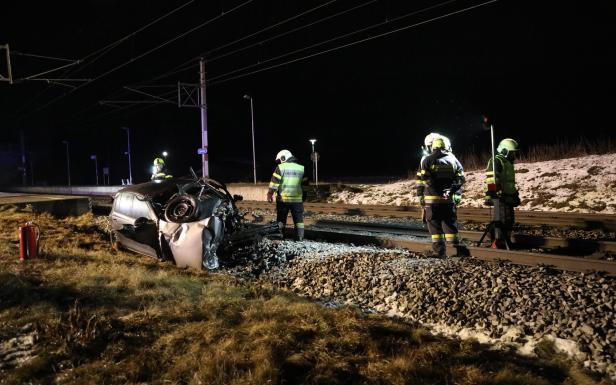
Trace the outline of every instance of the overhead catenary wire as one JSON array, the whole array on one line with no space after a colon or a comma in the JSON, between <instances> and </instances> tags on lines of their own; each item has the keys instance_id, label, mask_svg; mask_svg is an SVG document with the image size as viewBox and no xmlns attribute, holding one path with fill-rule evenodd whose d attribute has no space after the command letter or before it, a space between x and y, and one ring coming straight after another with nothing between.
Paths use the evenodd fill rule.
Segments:
<instances>
[{"instance_id":1,"label":"overhead catenary wire","mask_svg":"<svg viewBox=\"0 0 616 385\"><path fill-rule=\"evenodd\" d=\"M328 16L281 33L260 41L212 58L209 57L210 54L226 47L231 46L239 42L247 39L296 19L301 16L311 13L333 2L330 2L320 5L269 26L233 41L214 48L204 52L174 67L171 70L145 82L151 82L179 73L186 71L193 66L188 63L196 62L200 57L204 57L208 63L246 50L265 43L315 25L320 23L356 10L371 4L376 3L381 0L369 0L369 1ZM187 64L189 65L184 68L181 67ZM139 84L134 87L141 87ZM195 63L194 66L199 65Z\"/></svg>"},{"instance_id":2,"label":"overhead catenary wire","mask_svg":"<svg viewBox=\"0 0 616 385\"><path fill-rule=\"evenodd\" d=\"M251 64L228 72L227 73L210 78L210 84L214 84L215 81L221 78L277 60L302 52L330 43L361 33L380 27L390 24L415 15L422 13L456 2L458 0L447 0L431 6L426 7L406 13L406 14L364 27L354 31L347 33L301 48L284 53L264 60L260 60L256 63ZM308 58L317 55L309 55L304 58ZM347 47L344 44L342 48ZM332 50L326 50L327 53Z\"/></svg>"},{"instance_id":3,"label":"overhead catenary wire","mask_svg":"<svg viewBox=\"0 0 616 385\"><path fill-rule=\"evenodd\" d=\"M105 55L114 48L121 44L123 42L133 37L154 25L179 11L194 2L196 0L190 0L162 15L134 31L113 42L106 45L101 48L94 51L81 58L80 60L83 64L77 68L74 72L66 71L63 75L73 74L81 70L95 62ZM17 110L18 114L34 102L53 87L49 86ZM94 59L88 60L91 56L96 56ZM39 111L37 109L33 112Z\"/></svg>"},{"instance_id":4,"label":"overhead catenary wire","mask_svg":"<svg viewBox=\"0 0 616 385\"><path fill-rule=\"evenodd\" d=\"M227 15L231 14L245 6L255 1L256 0L247 0L227 11L223 11L218 15L205 21L194 27L140 54L121 64L116 66L109 70L95 77L88 82L85 83L76 88L66 92L59 96L51 100L47 103L32 112L37 112L56 102L61 99L114 72L148 55L182 38L187 35L212 23Z\"/></svg>"},{"instance_id":5,"label":"overhead catenary wire","mask_svg":"<svg viewBox=\"0 0 616 385\"><path fill-rule=\"evenodd\" d=\"M362 39L318 52L271 66L246 73L238 75L215 82L212 78L210 85L220 84L228 81L237 79L254 74L304 60L341 49L349 47L396 33L448 17L475 9L487 5L498 2L500 0L491 0L471 6L439 16L415 23L399 28Z\"/></svg>"},{"instance_id":6,"label":"overhead catenary wire","mask_svg":"<svg viewBox=\"0 0 616 385\"><path fill-rule=\"evenodd\" d=\"M263 68L223 79L220 79L238 71L236 70L211 78L208 84L213 85L220 84L225 82L283 66L348 47L379 38L442 19L478 8L499 1L497 0L492 0L477 4L444 14L398 28L361 39L335 47L324 50ZM408 17L455 2L456 0L449 0L434 5L410 12L406 14L348 33L296 50L260 62L247 67L252 67L275 60L322 45L372 29L395 22ZM164 85L149 85L146 87L160 87ZM163 78L160 74L156 79ZM183 62L180 66L187 64ZM167 85L171 87L176 85ZM138 111L130 111L134 113Z\"/></svg>"}]
</instances>

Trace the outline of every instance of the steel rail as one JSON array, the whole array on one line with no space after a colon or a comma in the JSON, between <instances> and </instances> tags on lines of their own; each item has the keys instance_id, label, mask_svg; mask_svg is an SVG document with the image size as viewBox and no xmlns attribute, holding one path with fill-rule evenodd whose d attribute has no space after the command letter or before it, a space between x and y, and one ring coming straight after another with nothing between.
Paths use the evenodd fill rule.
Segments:
<instances>
[{"instance_id":1,"label":"steel rail","mask_svg":"<svg viewBox=\"0 0 616 385\"><path fill-rule=\"evenodd\" d=\"M585 259L573 257L523 251L513 251L476 247L469 247L470 255L477 259L489 262L509 262L514 264L530 266L542 266L564 271L589 273L594 272L600 272L612 276L616 276L616 262L591 259ZM371 244L389 248L400 248L415 252L429 252L431 248L430 242L375 235L364 235L332 231L318 230L307 227L305 234L306 239L321 240L331 242L340 242L367 245ZM292 229L287 228L287 232L291 235Z\"/></svg>"},{"instance_id":2,"label":"steel rail","mask_svg":"<svg viewBox=\"0 0 616 385\"><path fill-rule=\"evenodd\" d=\"M607 231L616 231L616 215L602 214L572 213L526 211L516 210L516 223L530 225L548 225L558 227L575 227L587 229L601 229ZM305 212L320 213L384 217L406 218L421 219L421 207L415 206L356 205L346 204L313 203L305 203ZM460 207L458 211L458 220L465 221L490 222L490 209ZM242 201L237 204L243 209L250 209L273 210L274 206L266 202L256 201Z\"/></svg>"}]
</instances>

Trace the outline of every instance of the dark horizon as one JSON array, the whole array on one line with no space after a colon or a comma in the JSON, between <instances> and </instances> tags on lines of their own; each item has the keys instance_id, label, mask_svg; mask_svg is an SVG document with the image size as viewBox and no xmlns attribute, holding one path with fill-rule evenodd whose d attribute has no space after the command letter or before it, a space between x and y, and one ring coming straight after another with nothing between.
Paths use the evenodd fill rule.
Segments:
<instances>
[{"instance_id":1,"label":"dark horizon","mask_svg":"<svg viewBox=\"0 0 616 385\"><path fill-rule=\"evenodd\" d=\"M369 41L223 83L213 80L207 89L211 176L225 181L252 180L252 156L249 103L241 97L246 93L254 97L258 179L266 181L274 168L274 154L284 148L291 150L309 169L310 137L318 138L319 177L404 175L418 164L423 137L432 130L450 136L455 153L462 154L474 147L477 152L487 152L490 136L481 129L481 115L491 116L499 138L514 137L525 148L538 144L615 135L614 130L604 129L609 101L597 91L607 79L607 22L599 20L603 4L595 9L592 26L596 32L591 45L569 25L569 17L579 13L581 6L572 1L556 5L501 1ZM44 82L0 83L0 94L3 135L0 144L19 144L19 131L24 130L27 151L31 151L36 183L66 184L65 139L71 143L72 184L94 184L94 165L89 156L97 153L100 167L110 165L112 185L128 177L124 126L131 128L133 181L148 179L152 160L164 150L169 151L169 167L175 175L187 174L189 165L199 170L200 125L198 109L159 104L148 108L139 106L115 112L97 102L110 99L145 100L144 96L122 89L151 79L193 57L327 2L308 1L299 5L276 1L255 1L197 31L41 108L71 88L58 85L49 88ZM7 5L11 19L3 25L0 44L9 43L12 51L66 58L79 58L132 32L186 1L174 1L153 5L141 0L127 4L114 0L88 0L78 6L27 1ZM375 1L345 15L242 52L206 63L209 80L242 67L432 5L435 1L398 2ZM131 38L94 63L84 62L66 76L94 78L242 2L235 1L210 5L196 2ZM426 12L268 64L274 64L454 12L481 3L477 1L454 1ZM294 21L214 53L209 59L367 2L336 1ZM12 56L14 78L43 71L59 62L20 56ZM157 94L173 93L176 82L197 83L198 67L154 82L168 87L141 89ZM0 60L0 73L5 75L5 62ZM10 181L19 184L21 176Z\"/></svg>"}]
</instances>

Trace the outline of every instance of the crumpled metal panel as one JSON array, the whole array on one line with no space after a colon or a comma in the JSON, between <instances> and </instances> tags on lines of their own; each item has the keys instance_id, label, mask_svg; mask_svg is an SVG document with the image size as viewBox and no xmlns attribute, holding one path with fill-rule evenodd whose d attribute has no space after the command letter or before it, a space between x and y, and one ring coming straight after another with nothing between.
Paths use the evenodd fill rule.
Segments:
<instances>
[{"instance_id":1,"label":"crumpled metal panel","mask_svg":"<svg viewBox=\"0 0 616 385\"><path fill-rule=\"evenodd\" d=\"M198 269L202 269L203 259L203 235L204 231L208 232L207 227L211 218L207 218L198 222L182 223L174 223L160 222L160 229L168 243L177 267L192 267Z\"/></svg>"}]
</instances>

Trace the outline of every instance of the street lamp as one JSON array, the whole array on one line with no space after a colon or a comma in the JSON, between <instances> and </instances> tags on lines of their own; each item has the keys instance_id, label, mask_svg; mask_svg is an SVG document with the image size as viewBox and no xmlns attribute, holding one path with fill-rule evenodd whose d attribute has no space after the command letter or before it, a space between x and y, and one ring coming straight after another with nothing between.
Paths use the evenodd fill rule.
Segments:
<instances>
[{"instance_id":1,"label":"street lamp","mask_svg":"<svg viewBox=\"0 0 616 385\"><path fill-rule=\"evenodd\" d=\"M62 143L66 145L66 152L67 170L67 174L68 186L71 186L70 166L70 161L69 146L69 142L66 140L62 140Z\"/></svg>"},{"instance_id":2,"label":"street lamp","mask_svg":"<svg viewBox=\"0 0 616 385\"><path fill-rule=\"evenodd\" d=\"M256 157L255 144L254 123L254 109L253 98L246 94L242 97L250 101L251 115L251 123L252 137L253 159L253 174L254 184L258 183L257 182L256 177Z\"/></svg>"},{"instance_id":3,"label":"street lamp","mask_svg":"<svg viewBox=\"0 0 616 385\"><path fill-rule=\"evenodd\" d=\"M98 169L97 156L98 155L94 154L90 156L91 161L92 160L94 160L95 164L95 168L96 182L97 187L99 184L99 178Z\"/></svg>"},{"instance_id":4,"label":"street lamp","mask_svg":"<svg viewBox=\"0 0 616 385\"><path fill-rule=\"evenodd\" d=\"M127 151L124 153L128 156L129 176L129 184L133 184L132 175L131 155L130 138L130 129L127 127L120 127L127 132Z\"/></svg>"},{"instance_id":5,"label":"street lamp","mask_svg":"<svg viewBox=\"0 0 616 385\"><path fill-rule=\"evenodd\" d=\"M311 160L313 161L313 174L315 182L315 184L318 188L318 153L315 152L315 144L317 140L315 139L309 139L310 142L312 146Z\"/></svg>"},{"instance_id":6,"label":"street lamp","mask_svg":"<svg viewBox=\"0 0 616 385\"><path fill-rule=\"evenodd\" d=\"M168 156L168 152L167 151L163 151L162 154L162 156L166 158Z\"/></svg>"}]
</instances>

